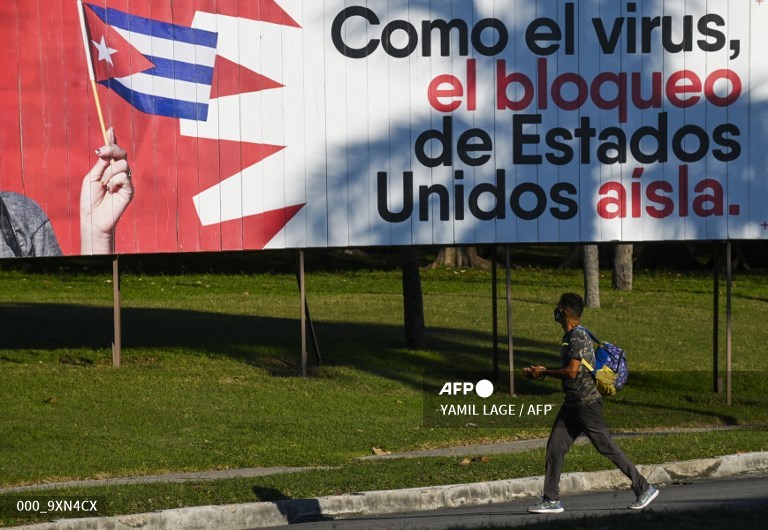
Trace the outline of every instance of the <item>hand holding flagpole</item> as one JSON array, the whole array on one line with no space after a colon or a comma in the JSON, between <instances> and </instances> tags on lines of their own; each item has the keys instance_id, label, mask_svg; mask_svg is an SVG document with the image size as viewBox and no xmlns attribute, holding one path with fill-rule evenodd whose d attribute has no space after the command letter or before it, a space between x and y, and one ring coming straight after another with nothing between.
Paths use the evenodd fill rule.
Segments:
<instances>
[{"instance_id":1,"label":"hand holding flagpole","mask_svg":"<svg viewBox=\"0 0 768 530\"><path fill-rule=\"evenodd\" d=\"M134 193L131 170L127 160L128 156L125 150L119 146L112 128L107 129L99 98L96 73L91 52L83 1L77 0L87 66L104 142L104 146L96 150L99 159L83 180L80 197L80 209L81 253L85 255L90 254L112 254L116 251L114 243L116 225L132 200Z\"/></svg>"}]
</instances>

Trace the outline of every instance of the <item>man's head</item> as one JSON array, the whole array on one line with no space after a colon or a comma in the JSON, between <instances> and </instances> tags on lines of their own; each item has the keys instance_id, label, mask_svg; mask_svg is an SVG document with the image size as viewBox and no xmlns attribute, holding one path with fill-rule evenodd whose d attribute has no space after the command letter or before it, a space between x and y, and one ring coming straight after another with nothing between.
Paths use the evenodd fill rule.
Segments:
<instances>
[{"instance_id":1,"label":"man's head","mask_svg":"<svg viewBox=\"0 0 768 530\"><path fill-rule=\"evenodd\" d=\"M555 320L566 328L567 322L579 323L584 309L584 300L580 295L573 293L563 293L559 301L555 313Z\"/></svg>"}]
</instances>

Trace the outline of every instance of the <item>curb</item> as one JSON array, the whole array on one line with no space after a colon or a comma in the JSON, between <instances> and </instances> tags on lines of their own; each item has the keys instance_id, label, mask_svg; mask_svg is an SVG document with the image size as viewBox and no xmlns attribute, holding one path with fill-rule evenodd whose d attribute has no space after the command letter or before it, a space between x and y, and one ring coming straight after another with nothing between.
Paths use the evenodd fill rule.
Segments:
<instances>
[{"instance_id":1,"label":"curb","mask_svg":"<svg viewBox=\"0 0 768 530\"><path fill-rule=\"evenodd\" d=\"M543 476L478 483L367 492L356 494L303 499L218 506L191 507L136 515L62 520L56 522L14 527L15 530L133 530L137 528L170 528L188 530L211 528L226 530L272 527L313 520L379 515L506 502L539 495L543 484ZM687 461L637 466L650 482L662 485L688 479L716 479L747 473L768 471L768 452L758 452ZM580 472L564 474L561 480L561 492L565 494L628 488L629 480L618 470L593 472Z\"/></svg>"}]
</instances>

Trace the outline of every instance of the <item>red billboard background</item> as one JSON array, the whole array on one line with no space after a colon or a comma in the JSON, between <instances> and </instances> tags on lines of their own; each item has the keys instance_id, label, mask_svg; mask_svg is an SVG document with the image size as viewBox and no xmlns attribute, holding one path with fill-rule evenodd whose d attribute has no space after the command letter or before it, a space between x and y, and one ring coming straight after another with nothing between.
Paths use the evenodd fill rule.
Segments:
<instances>
[{"instance_id":1,"label":"red billboard background","mask_svg":"<svg viewBox=\"0 0 768 530\"><path fill-rule=\"evenodd\" d=\"M96 160L94 149L104 144L88 76L76 1L25 0L0 2L0 63L3 74L0 80L0 190L18 192L36 201L49 216L64 255L80 254L80 227L79 196L82 179ZM107 126L114 126L119 142L128 152L136 195L116 228L115 251L119 253L187 252L262 248L301 209L302 204L203 228L194 207L192 196L283 148L279 146L181 136L178 119L141 113L106 87L98 87ZM241 2L234 0L202 0L150 2L127 0L90 2L172 24L190 26L196 11L232 15L294 27L296 23L272 0ZM221 58L217 58L211 97L261 89L259 76Z\"/></svg>"}]
</instances>

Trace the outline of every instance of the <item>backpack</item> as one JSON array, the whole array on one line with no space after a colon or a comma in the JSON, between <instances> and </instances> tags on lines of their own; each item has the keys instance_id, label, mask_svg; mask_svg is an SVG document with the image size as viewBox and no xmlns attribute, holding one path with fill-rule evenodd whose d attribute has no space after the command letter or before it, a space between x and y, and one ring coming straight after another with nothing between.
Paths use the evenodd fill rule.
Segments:
<instances>
[{"instance_id":1,"label":"backpack","mask_svg":"<svg viewBox=\"0 0 768 530\"><path fill-rule=\"evenodd\" d=\"M598 346L595 349L595 367L582 358L582 363L590 372L595 380L597 388L601 395L606 396L610 396L615 394L623 388L628 378L629 368L626 356L626 352L621 348L613 344L601 341L594 336L590 331L582 326L580 326Z\"/></svg>"}]
</instances>

